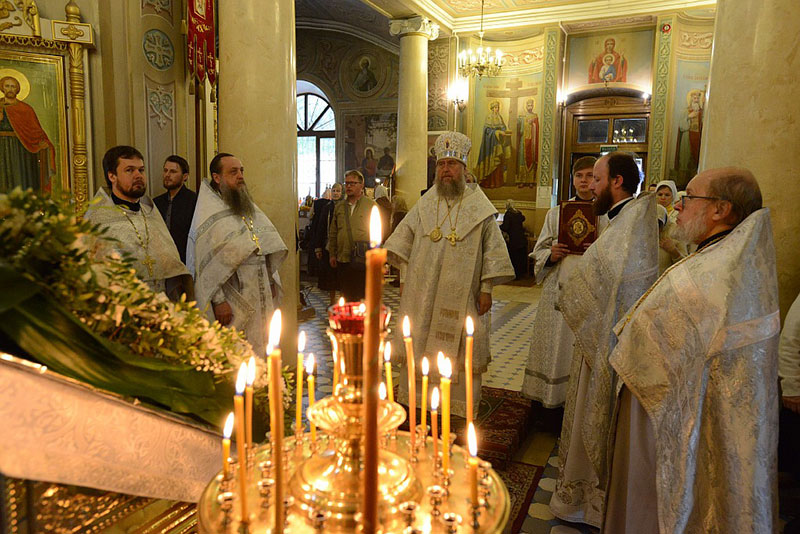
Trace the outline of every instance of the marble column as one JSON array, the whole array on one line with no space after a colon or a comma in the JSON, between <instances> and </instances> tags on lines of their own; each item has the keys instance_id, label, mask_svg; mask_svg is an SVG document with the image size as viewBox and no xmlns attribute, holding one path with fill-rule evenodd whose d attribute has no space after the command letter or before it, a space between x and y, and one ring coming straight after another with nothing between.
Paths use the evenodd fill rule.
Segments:
<instances>
[{"instance_id":1,"label":"marble column","mask_svg":"<svg viewBox=\"0 0 800 534\"><path fill-rule=\"evenodd\" d=\"M296 252L296 229L298 223L296 173L297 144L296 139L296 78L295 15L294 0L276 0L267 7L260 0L238 0L226 3L219 11L219 35L220 43L218 104L219 108L219 151L232 153L240 158L245 169L245 179L250 193L255 202L273 222L290 252L280 271L284 294L281 303L283 322L281 341L285 365L296 361L297 309L299 294L298 256Z\"/></svg>"},{"instance_id":2,"label":"marble column","mask_svg":"<svg viewBox=\"0 0 800 534\"><path fill-rule=\"evenodd\" d=\"M794 162L800 146L800 86L795 75L800 71L800 11L795 0L718 0L708 100L704 122L700 165L702 169L733 165L749 168L759 181L765 206L770 208L776 247L781 311L783 318L800 289L800 234L797 221L797 208L800 197L800 182Z\"/></svg>"},{"instance_id":3,"label":"marble column","mask_svg":"<svg viewBox=\"0 0 800 534\"><path fill-rule=\"evenodd\" d=\"M428 41L438 38L439 26L422 17L414 17L407 19L391 20L390 25L390 33L400 36L400 54L398 100L397 146L397 178L395 192L405 198L409 208L419 199L421 191L427 188L427 131L428 97L427 93L428 79Z\"/></svg>"}]
</instances>

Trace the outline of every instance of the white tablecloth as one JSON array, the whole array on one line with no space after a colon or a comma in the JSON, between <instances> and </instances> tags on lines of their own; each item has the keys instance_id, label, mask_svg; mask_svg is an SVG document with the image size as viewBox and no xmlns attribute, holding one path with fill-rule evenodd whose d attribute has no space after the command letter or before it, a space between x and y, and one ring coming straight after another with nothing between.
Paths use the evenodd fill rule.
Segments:
<instances>
[{"instance_id":1,"label":"white tablecloth","mask_svg":"<svg viewBox=\"0 0 800 534\"><path fill-rule=\"evenodd\" d=\"M221 467L221 445L219 436L176 417L134 404L120 397L100 391L0 352L0 473L10 477L82 486L132 495L197 503L205 486Z\"/></svg>"}]
</instances>

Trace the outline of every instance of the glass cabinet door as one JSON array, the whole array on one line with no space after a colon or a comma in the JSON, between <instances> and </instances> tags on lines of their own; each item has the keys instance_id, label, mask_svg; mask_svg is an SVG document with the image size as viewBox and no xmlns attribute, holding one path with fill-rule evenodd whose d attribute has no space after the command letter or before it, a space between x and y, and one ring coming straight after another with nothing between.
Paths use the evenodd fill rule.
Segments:
<instances>
[{"instance_id":1,"label":"glass cabinet door","mask_svg":"<svg viewBox=\"0 0 800 534\"><path fill-rule=\"evenodd\" d=\"M581 120L578 122L577 141L579 143L606 143L608 140L608 133L609 119L595 119L593 120Z\"/></svg>"},{"instance_id":2,"label":"glass cabinet door","mask_svg":"<svg viewBox=\"0 0 800 534\"><path fill-rule=\"evenodd\" d=\"M613 129L612 142L617 143L642 143L646 142L647 123L647 118L618 118L614 120Z\"/></svg>"}]
</instances>

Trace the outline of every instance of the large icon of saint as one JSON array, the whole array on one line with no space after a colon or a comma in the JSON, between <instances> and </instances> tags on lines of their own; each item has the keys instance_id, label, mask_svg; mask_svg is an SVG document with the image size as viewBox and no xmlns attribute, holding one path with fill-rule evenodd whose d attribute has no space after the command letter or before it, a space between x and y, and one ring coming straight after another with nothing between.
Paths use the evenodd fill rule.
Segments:
<instances>
[{"instance_id":1,"label":"large icon of saint","mask_svg":"<svg viewBox=\"0 0 800 534\"><path fill-rule=\"evenodd\" d=\"M526 108L525 115L517 119L518 156L517 185L521 187L527 185L536 185L536 176L539 158L539 120L538 116L535 112L535 100L531 98L525 101Z\"/></svg>"},{"instance_id":2,"label":"large icon of saint","mask_svg":"<svg viewBox=\"0 0 800 534\"><path fill-rule=\"evenodd\" d=\"M374 73L371 68L371 63L369 58L363 57L358 64L360 69L353 82L353 88L359 92L366 92L370 91L376 87L378 82Z\"/></svg>"},{"instance_id":3,"label":"large icon of saint","mask_svg":"<svg viewBox=\"0 0 800 534\"><path fill-rule=\"evenodd\" d=\"M610 37L604 41L604 51L599 54L591 61L588 71L588 83L621 82L625 82L627 75L627 62L624 56L615 51L616 40Z\"/></svg>"},{"instance_id":4,"label":"large icon of saint","mask_svg":"<svg viewBox=\"0 0 800 534\"><path fill-rule=\"evenodd\" d=\"M505 122L500 113L500 102L495 100L490 103L490 112L485 121L484 126L481 145L475 172L481 188L495 188L504 186L506 167L511 161L511 140L512 132L508 130Z\"/></svg>"},{"instance_id":5,"label":"large icon of saint","mask_svg":"<svg viewBox=\"0 0 800 534\"><path fill-rule=\"evenodd\" d=\"M704 92L699 89L692 89L687 93L686 98L687 107L683 111L678 127L677 140L674 167L676 185L683 188L693 176L697 173L699 161L700 145L703 123Z\"/></svg>"},{"instance_id":6,"label":"large icon of saint","mask_svg":"<svg viewBox=\"0 0 800 534\"><path fill-rule=\"evenodd\" d=\"M2 95L0 102L0 191L8 191L17 186L47 192L51 190L51 177L56 173L55 154L55 147L43 129L33 108L23 101L30 93L30 84L24 75L16 71L9 75L10 69L4 69L4 75L0 75L0 91Z\"/></svg>"}]
</instances>

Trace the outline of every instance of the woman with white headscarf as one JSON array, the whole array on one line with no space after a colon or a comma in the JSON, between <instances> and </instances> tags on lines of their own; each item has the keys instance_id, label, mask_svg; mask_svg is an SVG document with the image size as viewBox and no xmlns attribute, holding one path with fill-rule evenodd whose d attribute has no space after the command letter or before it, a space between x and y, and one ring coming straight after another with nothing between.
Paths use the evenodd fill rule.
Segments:
<instances>
[{"instance_id":1,"label":"woman with white headscarf","mask_svg":"<svg viewBox=\"0 0 800 534\"><path fill-rule=\"evenodd\" d=\"M686 244L673 238L672 233L676 226L676 221L678 213L674 208L674 204L678 199L678 190L673 180L663 180L656 185L656 195L657 203L665 208L668 215L666 224L662 228L660 233L659 262L659 273L661 273L674 263L687 255L687 249Z\"/></svg>"}]
</instances>

